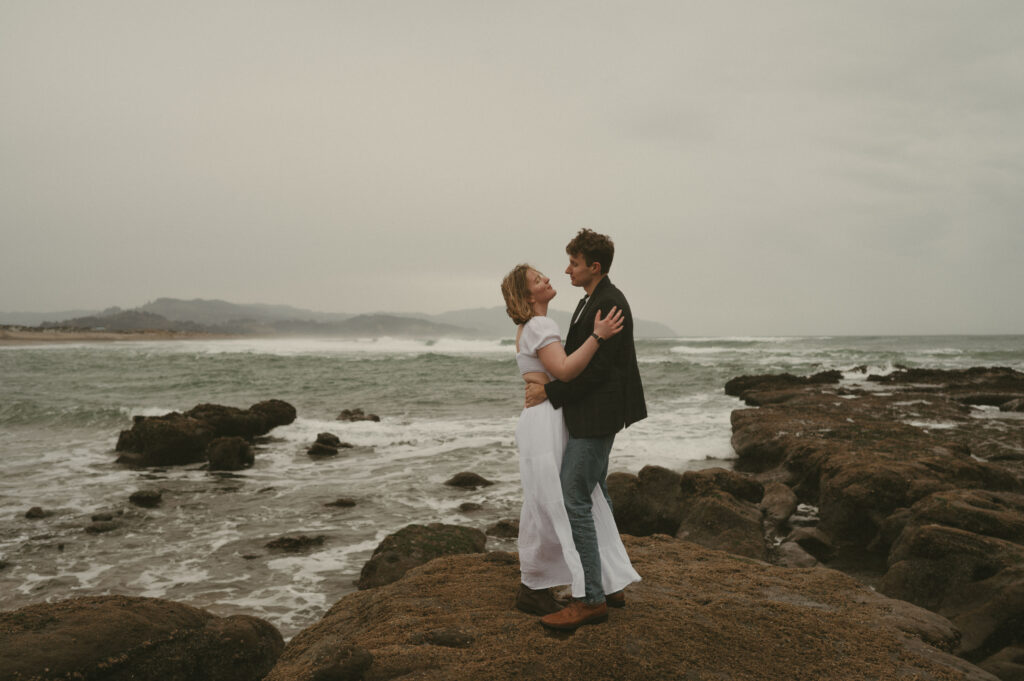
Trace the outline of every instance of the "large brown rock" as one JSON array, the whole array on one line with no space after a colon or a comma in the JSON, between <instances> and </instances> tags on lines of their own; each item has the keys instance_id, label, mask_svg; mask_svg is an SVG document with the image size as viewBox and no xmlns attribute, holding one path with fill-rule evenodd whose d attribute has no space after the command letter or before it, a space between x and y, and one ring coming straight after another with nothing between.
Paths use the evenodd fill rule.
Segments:
<instances>
[{"instance_id":1,"label":"large brown rock","mask_svg":"<svg viewBox=\"0 0 1024 681\"><path fill-rule=\"evenodd\" d=\"M1005 647L1024 643L1024 535L1024 495L973 490L956 490L932 495L912 506L903 530L893 545L889 557L890 568L879 585L883 593L927 607L949 618L963 633L958 652L974 662L992 656Z\"/></svg>"},{"instance_id":2,"label":"large brown rock","mask_svg":"<svg viewBox=\"0 0 1024 681\"><path fill-rule=\"evenodd\" d=\"M1001 405L1024 390L1024 374L1005 368L977 368L960 371L916 369L873 378L884 390L848 390L827 385L781 386L785 400L758 393L762 408L733 411L733 444L739 457L736 468L760 473L791 486L800 501L817 506L821 529L835 546L835 559L828 544L805 540L800 543L819 559L863 575L867 571L885 593L929 608L949 618L963 633L956 651L971 661L993 660L992 665L1017 664L1000 650L1024 644L1024 468L1024 421L972 409L970 405ZM803 559L795 549L788 549L794 562Z\"/></svg>"},{"instance_id":3,"label":"large brown rock","mask_svg":"<svg viewBox=\"0 0 1024 681\"><path fill-rule=\"evenodd\" d=\"M751 502L744 501L722 490L711 490L689 500L681 523L676 534L677 538L694 542L702 546L761 560L767 559L767 551L762 526L760 509Z\"/></svg>"},{"instance_id":4,"label":"large brown rock","mask_svg":"<svg viewBox=\"0 0 1024 681\"><path fill-rule=\"evenodd\" d=\"M258 681L271 669L285 645L280 633L266 621L247 616L217 617L205 611L182 604L158 599L118 596L98 596L41 604L0 613L0 680L101 679L105 681L129 681L137 679L159 679L163 681Z\"/></svg>"},{"instance_id":5,"label":"large brown rock","mask_svg":"<svg viewBox=\"0 0 1024 681\"><path fill-rule=\"evenodd\" d=\"M700 496L715 491L722 491L740 500L753 504L759 504L763 498L764 492L764 485L749 476L734 471L716 467L697 471L688 471L682 474L681 489L684 496L693 497Z\"/></svg>"},{"instance_id":6,"label":"large brown rock","mask_svg":"<svg viewBox=\"0 0 1024 681\"><path fill-rule=\"evenodd\" d=\"M657 466L645 466L635 475L624 473L611 473L607 479L607 485L613 504L614 517L620 532L637 536L645 536L657 533L675 535L683 518L682 474Z\"/></svg>"},{"instance_id":7,"label":"large brown rock","mask_svg":"<svg viewBox=\"0 0 1024 681\"><path fill-rule=\"evenodd\" d=\"M484 551L486 535L477 529L453 525L433 523L428 525L412 524L384 538L362 569L357 585L360 590L378 587L398 580L410 569L440 556L463 553L478 553Z\"/></svg>"},{"instance_id":8,"label":"large brown rock","mask_svg":"<svg viewBox=\"0 0 1024 681\"><path fill-rule=\"evenodd\" d=\"M224 437L239 437L249 442L278 426L293 422L296 416L294 406L279 400L270 400L255 404L247 410L212 404L201 404L184 413L174 412L156 417L136 416L132 428L121 432L115 450L122 453L118 462L136 466L182 465L206 460L206 448L214 439Z\"/></svg>"},{"instance_id":9,"label":"large brown rock","mask_svg":"<svg viewBox=\"0 0 1024 681\"><path fill-rule=\"evenodd\" d=\"M608 623L582 628L572 635L551 635L536 619L513 608L520 577L516 562L488 561L484 555L449 555L409 571L403 579L375 590L351 593L336 603L321 621L300 633L290 642L266 681L304 681L315 678L362 678L368 681L403 678L431 681L557 679L660 681L667 679L727 679L737 681L908 679L995 681L995 677L948 653L956 644L957 632L944 618L906 603L882 597L838 572L825 569L796 570L773 567L663 536L624 537L625 545L643 580L627 589L628 607L611 612ZM331 676L324 670L345 665L345 675Z\"/></svg>"},{"instance_id":10,"label":"large brown rock","mask_svg":"<svg viewBox=\"0 0 1024 681\"><path fill-rule=\"evenodd\" d=\"M658 533L671 535L709 547L760 559L767 558L760 510L756 505L764 495L763 485L746 475L719 468L679 473L658 466L646 466L636 475L617 473L609 475L607 483L619 532L636 536L645 536Z\"/></svg>"}]
</instances>

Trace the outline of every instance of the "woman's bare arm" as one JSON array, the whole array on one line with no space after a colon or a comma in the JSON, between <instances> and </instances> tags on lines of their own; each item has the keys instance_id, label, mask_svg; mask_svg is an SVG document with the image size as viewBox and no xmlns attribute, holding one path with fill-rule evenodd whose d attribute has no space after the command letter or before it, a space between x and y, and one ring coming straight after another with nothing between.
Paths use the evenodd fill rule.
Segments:
<instances>
[{"instance_id":1,"label":"woman's bare arm","mask_svg":"<svg viewBox=\"0 0 1024 681\"><path fill-rule=\"evenodd\" d=\"M564 349L560 343L551 343L537 351L537 355L548 372L560 381L567 382L579 375L595 355L600 343L591 335L581 346L570 355L565 354ZM613 307L603 320L599 310L596 315L594 325L594 331L602 340L610 337L622 331L623 319L622 311Z\"/></svg>"}]
</instances>

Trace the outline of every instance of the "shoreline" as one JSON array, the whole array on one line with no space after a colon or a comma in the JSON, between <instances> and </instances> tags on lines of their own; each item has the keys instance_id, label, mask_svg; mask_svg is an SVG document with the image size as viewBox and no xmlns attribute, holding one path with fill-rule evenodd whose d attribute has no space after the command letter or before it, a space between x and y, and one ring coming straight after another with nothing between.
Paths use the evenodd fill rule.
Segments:
<instances>
[{"instance_id":1,"label":"shoreline","mask_svg":"<svg viewBox=\"0 0 1024 681\"><path fill-rule=\"evenodd\" d=\"M77 342L146 341L191 340L211 340L232 339L242 337L235 334L224 334L190 331L151 330L129 331L108 331L60 328L44 329L13 326L0 326L0 346L22 346Z\"/></svg>"}]
</instances>

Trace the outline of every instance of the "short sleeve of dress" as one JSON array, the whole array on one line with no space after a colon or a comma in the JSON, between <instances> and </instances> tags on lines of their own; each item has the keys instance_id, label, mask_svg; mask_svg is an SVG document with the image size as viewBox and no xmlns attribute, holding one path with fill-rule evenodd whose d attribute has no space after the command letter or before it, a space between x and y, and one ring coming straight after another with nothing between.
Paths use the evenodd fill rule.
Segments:
<instances>
[{"instance_id":1,"label":"short sleeve of dress","mask_svg":"<svg viewBox=\"0 0 1024 681\"><path fill-rule=\"evenodd\" d=\"M552 343L561 341L560 331L556 322L548 317L540 316L529 319L524 326L520 339L520 351L525 354L535 355L538 350Z\"/></svg>"}]
</instances>

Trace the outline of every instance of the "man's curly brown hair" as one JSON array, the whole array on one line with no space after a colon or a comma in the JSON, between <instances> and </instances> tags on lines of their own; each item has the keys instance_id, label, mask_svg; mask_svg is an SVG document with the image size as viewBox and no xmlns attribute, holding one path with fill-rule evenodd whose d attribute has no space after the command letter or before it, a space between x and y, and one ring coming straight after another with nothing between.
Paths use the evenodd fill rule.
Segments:
<instances>
[{"instance_id":1,"label":"man's curly brown hair","mask_svg":"<svg viewBox=\"0 0 1024 681\"><path fill-rule=\"evenodd\" d=\"M614 243L608 236L597 233L584 227L576 235L566 246L566 253L570 255L582 255L588 266L596 262L600 263L602 276L610 271L614 254Z\"/></svg>"}]
</instances>

